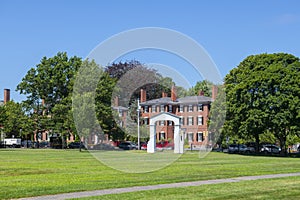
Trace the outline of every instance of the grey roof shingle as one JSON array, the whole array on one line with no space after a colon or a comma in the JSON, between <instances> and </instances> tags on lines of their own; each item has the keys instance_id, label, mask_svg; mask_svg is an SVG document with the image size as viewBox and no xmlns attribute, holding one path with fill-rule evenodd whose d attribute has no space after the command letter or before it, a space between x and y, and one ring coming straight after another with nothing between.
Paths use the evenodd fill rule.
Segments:
<instances>
[{"instance_id":1,"label":"grey roof shingle","mask_svg":"<svg viewBox=\"0 0 300 200\"><path fill-rule=\"evenodd\" d=\"M213 99L209 97L203 96L189 96L180 98L179 97L176 101L172 101L170 97L167 97L155 99L140 103L140 105L144 106L147 105L167 105L179 105L184 104L182 105L192 104L196 104L203 103L201 104L209 103L213 102Z\"/></svg>"}]
</instances>

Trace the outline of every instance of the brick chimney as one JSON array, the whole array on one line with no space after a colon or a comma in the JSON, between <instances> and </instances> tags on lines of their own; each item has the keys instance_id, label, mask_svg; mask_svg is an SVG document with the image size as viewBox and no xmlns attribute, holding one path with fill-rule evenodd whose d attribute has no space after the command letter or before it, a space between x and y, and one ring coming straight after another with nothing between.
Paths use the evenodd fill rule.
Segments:
<instances>
[{"instance_id":1,"label":"brick chimney","mask_svg":"<svg viewBox=\"0 0 300 200\"><path fill-rule=\"evenodd\" d=\"M200 90L198 94L198 96L204 96L204 91Z\"/></svg>"},{"instance_id":2,"label":"brick chimney","mask_svg":"<svg viewBox=\"0 0 300 200\"><path fill-rule=\"evenodd\" d=\"M4 89L4 104L5 104L10 101L10 89Z\"/></svg>"},{"instance_id":3,"label":"brick chimney","mask_svg":"<svg viewBox=\"0 0 300 200\"><path fill-rule=\"evenodd\" d=\"M215 100L217 96L218 91L218 87L215 85L213 85L212 88L212 99L214 99Z\"/></svg>"},{"instance_id":4,"label":"brick chimney","mask_svg":"<svg viewBox=\"0 0 300 200\"><path fill-rule=\"evenodd\" d=\"M168 97L168 94L167 93L163 91L162 94L162 98Z\"/></svg>"},{"instance_id":5,"label":"brick chimney","mask_svg":"<svg viewBox=\"0 0 300 200\"><path fill-rule=\"evenodd\" d=\"M146 91L143 89L141 89L140 94L140 102L145 102L146 100Z\"/></svg>"},{"instance_id":6,"label":"brick chimney","mask_svg":"<svg viewBox=\"0 0 300 200\"><path fill-rule=\"evenodd\" d=\"M171 99L172 101L176 101L177 97L176 91L176 87L173 85L171 89Z\"/></svg>"}]
</instances>

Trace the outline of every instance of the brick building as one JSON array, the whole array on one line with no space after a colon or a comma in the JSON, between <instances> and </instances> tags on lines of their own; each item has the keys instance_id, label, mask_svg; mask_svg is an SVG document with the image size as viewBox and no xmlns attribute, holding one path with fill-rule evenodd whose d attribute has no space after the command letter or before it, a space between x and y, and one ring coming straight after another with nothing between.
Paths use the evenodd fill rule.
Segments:
<instances>
[{"instance_id":1,"label":"brick building","mask_svg":"<svg viewBox=\"0 0 300 200\"><path fill-rule=\"evenodd\" d=\"M210 136L208 131L208 127L209 113L211 104L216 97L217 93L217 87L213 85L212 92L212 97L207 97L203 95L203 92L199 91L199 96L186 96L188 97L177 98L176 93L176 89L174 85L171 90L171 98L165 93L163 92L161 98L147 101L146 98L146 91L142 89L140 94L141 116L143 120L142 123L148 125L150 118L162 112L168 112L179 117L180 117L180 121L181 129L184 130L186 138L185 139L191 144L196 145L200 145L204 142L208 141ZM160 121L156 123L156 141L169 140L174 140L174 121Z\"/></svg>"}]
</instances>

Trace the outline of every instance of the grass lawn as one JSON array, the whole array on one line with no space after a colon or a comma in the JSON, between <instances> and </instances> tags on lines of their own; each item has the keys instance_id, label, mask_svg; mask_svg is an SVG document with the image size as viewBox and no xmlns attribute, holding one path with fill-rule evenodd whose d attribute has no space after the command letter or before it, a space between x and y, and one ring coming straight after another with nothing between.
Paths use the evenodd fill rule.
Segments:
<instances>
[{"instance_id":1,"label":"grass lawn","mask_svg":"<svg viewBox=\"0 0 300 200\"><path fill-rule=\"evenodd\" d=\"M203 180L234 177L252 175L273 174L277 173L300 172L300 158L294 158L260 157L250 156L235 155L220 153L211 153L205 158L199 159L197 152L189 152L180 157L177 161L163 169L157 171L146 173L124 173L110 168L102 164L88 152L80 152L77 150L60 150L44 149L40 150L34 149L14 149L16 150L1 149L0 152L1 161L0 166L0 199L6 199L33 196L80 191L135 186L148 185L189 181ZM211 187L221 187L222 184L217 186L208 186Z\"/></svg>"},{"instance_id":2,"label":"grass lawn","mask_svg":"<svg viewBox=\"0 0 300 200\"><path fill-rule=\"evenodd\" d=\"M156 199L163 200L175 199L202 200L208 200L239 199L250 199L283 200L298 199L300 195L300 176L296 177L292 177L276 179L270 179L250 181L244 181L237 183L227 183L212 185L207 185L192 187L187 187L167 189L152 190L148 191L135 192L111 195L105 195L97 197L81 198L80 199L85 199L94 200L98 199L105 200L120 200L118 199L127 200L137 199L150 200Z\"/></svg>"}]
</instances>

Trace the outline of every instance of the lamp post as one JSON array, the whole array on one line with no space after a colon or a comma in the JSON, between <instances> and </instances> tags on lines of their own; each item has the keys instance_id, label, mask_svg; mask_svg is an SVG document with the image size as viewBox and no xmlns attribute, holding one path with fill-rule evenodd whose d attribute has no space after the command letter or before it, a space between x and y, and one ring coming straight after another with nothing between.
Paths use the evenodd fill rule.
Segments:
<instances>
[{"instance_id":1,"label":"lamp post","mask_svg":"<svg viewBox=\"0 0 300 200\"><path fill-rule=\"evenodd\" d=\"M137 125L138 131L137 129L138 133L138 150L140 150L140 101L141 100L137 99L137 104L138 102L137 109Z\"/></svg>"}]
</instances>

